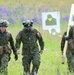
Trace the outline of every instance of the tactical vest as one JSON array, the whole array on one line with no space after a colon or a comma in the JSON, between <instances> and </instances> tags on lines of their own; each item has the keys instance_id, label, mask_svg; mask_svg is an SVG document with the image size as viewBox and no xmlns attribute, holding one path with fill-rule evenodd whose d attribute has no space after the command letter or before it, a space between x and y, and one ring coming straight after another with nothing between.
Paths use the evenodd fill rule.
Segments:
<instances>
[{"instance_id":1,"label":"tactical vest","mask_svg":"<svg viewBox=\"0 0 74 75\"><path fill-rule=\"evenodd\" d=\"M10 34L7 32L1 33L0 31L0 55L4 53L3 52L11 53L11 50L8 44L8 42Z\"/></svg>"},{"instance_id":2,"label":"tactical vest","mask_svg":"<svg viewBox=\"0 0 74 75\"><path fill-rule=\"evenodd\" d=\"M74 39L69 39L68 42L68 49L69 49L73 50L74 48Z\"/></svg>"},{"instance_id":3,"label":"tactical vest","mask_svg":"<svg viewBox=\"0 0 74 75\"><path fill-rule=\"evenodd\" d=\"M27 48L29 45L30 48L33 47L37 46L37 38L36 34L37 36L37 31L35 30L31 30L30 32L26 32L25 30L22 31L21 40L23 44L23 46Z\"/></svg>"}]
</instances>

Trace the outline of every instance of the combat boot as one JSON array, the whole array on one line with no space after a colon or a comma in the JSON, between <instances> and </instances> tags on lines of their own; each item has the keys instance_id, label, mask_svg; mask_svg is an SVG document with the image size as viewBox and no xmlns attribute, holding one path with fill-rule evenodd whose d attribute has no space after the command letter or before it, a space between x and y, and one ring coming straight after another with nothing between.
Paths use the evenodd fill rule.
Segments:
<instances>
[{"instance_id":1,"label":"combat boot","mask_svg":"<svg viewBox=\"0 0 74 75\"><path fill-rule=\"evenodd\" d=\"M30 75L37 75L36 72L34 72Z\"/></svg>"},{"instance_id":2,"label":"combat boot","mask_svg":"<svg viewBox=\"0 0 74 75\"><path fill-rule=\"evenodd\" d=\"M30 75L30 73L28 71L26 75Z\"/></svg>"}]
</instances>

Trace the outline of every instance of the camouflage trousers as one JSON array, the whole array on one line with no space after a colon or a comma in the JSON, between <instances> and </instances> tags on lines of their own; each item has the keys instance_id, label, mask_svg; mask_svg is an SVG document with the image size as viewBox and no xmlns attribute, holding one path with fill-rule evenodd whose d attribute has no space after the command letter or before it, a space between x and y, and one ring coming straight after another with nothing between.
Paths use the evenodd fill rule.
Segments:
<instances>
[{"instance_id":1,"label":"camouflage trousers","mask_svg":"<svg viewBox=\"0 0 74 75\"><path fill-rule=\"evenodd\" d=\"M69 71L74 73L74 50L67 50L66 54L68 66Z\"/></svg>"},{"instance_id":2,"label":"camouflage trousers","mask_svg":"<svg viewBox=\"0 0 74 75\"><path fill-rule=\"evenodd\" d=\"M22 64L24 68L24 72L23 75L30 75L28 74L33 75L34 75L34 73L37 73L40 65L40 54L38 53L33 54L35 55L28 54L30 55L25 54L22 59ZM32 70L29 69L32 68ZM31 65L32 62L32 67ZM31 71L31 72L30 73L30 71ZM35 74L35 75L36 75L37 74Z\"/></svg>"},{"instance_id":3,"label":"camouflage trousers","mask_svg":"<svg viewBox=\"0 0 74 75\"><path fill-rule=\"evenodd\" d=\"M8 54L3 54L1 58L1 59L0 63L1 61L0 66L0 75L8 75L7 67L8 65L8 58L9 60Z\"/></svg>"}]
</instances>

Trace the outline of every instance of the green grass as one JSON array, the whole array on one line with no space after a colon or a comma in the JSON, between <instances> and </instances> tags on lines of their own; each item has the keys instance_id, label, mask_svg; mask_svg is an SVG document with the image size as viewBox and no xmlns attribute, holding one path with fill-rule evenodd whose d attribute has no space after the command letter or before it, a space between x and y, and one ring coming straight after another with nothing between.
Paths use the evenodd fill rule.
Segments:
<instances>
[{"instance_id":1,"label":"green grass","mask_svg":"<svg viewBox=\"0 0 74 75\"><path fill-rule=\"evenodd\" d=\"M38 73L38 75L57 75L57 70L59 70L61 74L62 75L63 75L68 71L67 68L67 62L66 60L64 65L60 64L62 63L62 57L60 47L61 37L57 36L53 36L48 33L48 31L44 30L42 30L42 26L38 25L33 26L38 29L42 34L44 41L45 45L45 49L43 54L41 54L41 63ZM9 61L8 71L9 75L22 75L23 73L22 59L22 55L20 53L19 58L16 62L14 59L14 55L12 53L11 58L12 58L10 62ZM11 32L14 37L14 41L15 39L15 38L17 34L19 31L20 30L24 27L20 25L10 25L7 29ZM63 23L62 22L62 26L61 28L64 29L62 31L61 36L65 30L67 28L65 26L67 24ZM62 27L64 27L65 27L65 28L63 28Z\"/></svg>"},{"instance_id":2,"label":"green grass","mask_svg":"<svg viewBox=\"0 0 74 75\"><path fill-rule=\"evenodd\" d=\"M46 30L42 30L42 26L40 25L35 25L34 27L38 29L42 34L44 41L45 45L45 49L43 54L41 54L41 63L38 73L38 75L57 75L57 70L59 70L61 74L62 75L67 75L65 74L68 70L67 69L67 60L66 60L64 65L60 64L62 63L62 57L60 47L61 37L57 36L54 36L50 35L48 31ZM45 6L48 10L49 8L52 12L53 9L57 9L56 10L61 12L61 15L64 15L62 14L66 15L68 14L69 16L69 12L64 12L63 14L63 11L59 9L63 9L63 7L65 7L69 9L71 8L71 4L74 3L74 0L68 0L70 1L66 0L59 0L61 1L55 0L46 0L48 1L44 0L32 0L30 1L32 2L28 2L31 0L26 0L27 1L23 0L19 0L22 1L19 3L21 3L28 7L34 7L35 4L35 8L40 8L38 7ZM20 53L19 58L16 62L14 59L14 55L12 53L11 57L11 61L9 62L8 71L9 75L23 75L23 71L22 60L22 56ZM20 30L24 27L19 24L15 24L17 25L11 25L7 28L12 34L14 38L14 41L17 34L19 31ZM9 4L11 3L13 7L19 6L18 0L9 0L11 1L7 0L0 0L0 6L5 6L5 7ZM67 27L68 23L66 22L63 23L62 21L61 26L61 36L67 29Z\"/></svg>"}]
</instances>

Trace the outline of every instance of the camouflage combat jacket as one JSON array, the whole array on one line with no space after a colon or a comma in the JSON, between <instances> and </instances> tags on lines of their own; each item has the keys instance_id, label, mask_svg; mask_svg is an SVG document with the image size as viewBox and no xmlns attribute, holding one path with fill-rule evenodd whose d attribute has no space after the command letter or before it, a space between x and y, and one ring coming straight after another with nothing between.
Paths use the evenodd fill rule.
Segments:
<instances>
[{"instance_id":1,"label":"camouflage combat jacket","mask_svg":"<svg viewBox=\"0 0 74 75\"><path fill-rule=\"evenodd\" d=\"M16 52L14 45L13 37L12 37L11 33L10 33L7 31L3 32L3 34L0 30L0 47L2 47L6 49L10 49L6 47L10 46L10 47L13 51L14 55ZM3 51L5 52L9 51L7 50ZM11 52L10 50L9 52ZM0 49L0 51L1 51L1 50Z\"/></svg>"},{"instance_id":2,"label":"camouflage combat jacket","mask_svg":"<svg viewBox=\"0 0 74 75\"><path fill-rule=\"evenodd\" d=\"M44 48L44 44L43 39L40 33L40 32L33 28L32 27L30 31L26 31L26 29L21 30L17 35L16 38L16 48L19 49L20 47L20 45L21 41L23 45L22 50L22 54L29 53L33 53L39 50L38 44L37 41L38 40L41 50L45 49Z\"/></svg>"},{"instance_id":3,"label":"camouflage combat jacket","mask_svg":"<svg viewBox=\"0 0 74 75\"><path fill-rule=\"evenodd\" d=\"M74 49L74 26L72 26L69 31L69 34L68 45L67 49L70 50ZM61 46L61 50L62 52L65 44L65 40L66 41L64 37L66 36L67 32L64 32L63 37L62 35Z\"/></svg>"}]
</instances>

